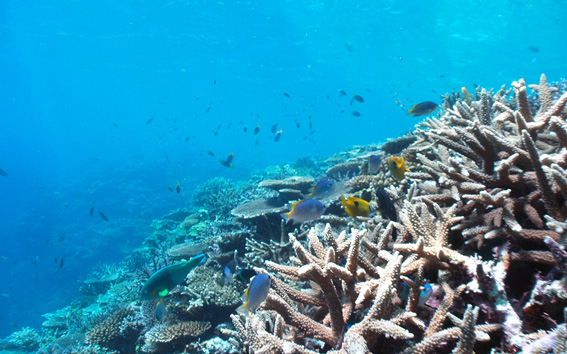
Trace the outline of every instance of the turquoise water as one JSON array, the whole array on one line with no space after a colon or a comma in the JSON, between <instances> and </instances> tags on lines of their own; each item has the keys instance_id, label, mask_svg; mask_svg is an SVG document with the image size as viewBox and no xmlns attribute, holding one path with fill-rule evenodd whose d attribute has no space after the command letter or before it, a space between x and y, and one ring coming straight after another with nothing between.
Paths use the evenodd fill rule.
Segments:
<instances>
[{"instance_id":1,"label":"turquoise water","mask_svg":"<svg viewBox=\"0 0 567 354\"><path fill-rule=\"evenodd\" d=\"M565 43L567 2L561 1L477 1L473 2L373 1L248 1L4 1L0 2L0 167L9 175L0 177L0 338L24 326L40 327L43 314L67 305L77 293L78 283L95 264L119 261L148 235L151 221L176 208L190 205L192 189L209 178L220 176L236 180L246 179L253 171L308 156L325 158L351 146L381 142L406 132L420 120L408 116L403 109L422 101L440 101L440 95L467 86L471 92L476 85L499 88L521 78L535 84L543 72L551 82L566 76L567 47ZM234 169L221 166L218 161L234 151ZM270 129L275 123L284 132L276 143ZM364 97L365 103L350 102L353 93ZM179 194L167 190L179 183L183 186ZM110 219L106 223L96 212L101 211ZM258 135L252 134L256 125L262 126Z\"/></svg>"}]
</instances>

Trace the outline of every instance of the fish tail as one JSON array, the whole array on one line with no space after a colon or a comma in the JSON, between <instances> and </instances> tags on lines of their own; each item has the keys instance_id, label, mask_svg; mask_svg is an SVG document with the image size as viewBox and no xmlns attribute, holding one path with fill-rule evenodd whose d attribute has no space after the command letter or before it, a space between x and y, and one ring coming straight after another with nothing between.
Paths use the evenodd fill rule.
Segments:
<instances>
[{"instance_id":1,"label":"fish tail","mask_svg":"<svg viewBox=\"0 0 567 354\"><path fill-rule=\"evenodd\" d=\"M246 317L250 317L250 311L249 311L247 303L242 304L244 305L239 306L236 310L237 313Z\"/></svg>"},{"instance_id":2,"label":"fish tail","mask_svg":"<svg viewBox=\"0 0 567 354\"><path fill-rule=\"evenodd\" d=\"M343 195L341 193L341 204L342 206L346 206L347 204L347 203Z\"/></svg>"},{"instance_id":3,"label":"fish tail","mask_svg":"<svg viewBox=\"0 0 567 354\"><path fill-rule=\"evenodd\" d=\"M280 214L282 218L286 220L287 223L290 219L289 220L289 215L291 212L287 213L284 213Z\"/></svg>"}]
</instances>

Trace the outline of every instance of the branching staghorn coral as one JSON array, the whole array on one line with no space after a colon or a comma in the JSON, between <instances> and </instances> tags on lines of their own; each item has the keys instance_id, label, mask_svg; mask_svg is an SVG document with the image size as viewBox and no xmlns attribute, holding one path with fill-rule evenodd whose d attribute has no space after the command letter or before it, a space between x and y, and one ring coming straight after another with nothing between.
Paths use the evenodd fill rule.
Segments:
<instances>
[{"instance_id":1,"label":"branching staghorn coral","mask_svg":"<svg viewBox=\"0 0 567 354\"><path fill-rule=\"evenodd\" d=\"M567 101L567 92L554 99L543 75L540 84L532 87L539 92L539 110L532 113L524 81L513 82L515 97L508 98L510 91L502 89L495 93L482 90L470 105L463 99L444 103L445 112L441 117L428 119L421 125L417 132L421 138L407 150L408 159L416 163L415 172L407 173L408 177L420 182L421 195L418 199L434 201L445 207L458 203L457 215L465 216L464 220L453 228L467 238L467 242L481 248L487 239L500 238L504 239L513 238L521 242L542 242L545 235L558 239L560 235L551 231L542 232L545 227L544 215L548 215L558 220L567 218L566 195L567 178L564 170L567 166L567 126L563 109Z\"/></svg>"},{"instance_id":2,"label":"branching staghorn coral","mask_svg":"<svg viewBox=\"0 0 567 354\"><path fill-rule=\"evenodd\" d=\"M337 354L374 352L378 345L387 347L392 352L425 353L433 351L440 342L455 341L465 333L458 347L458 352L464 353L479 339L486 341L490 338L486 333L500 330L499 324L476 325L478 309L469 308L461 322L448 312L455 300L467 288L464 284L453 290L444 282L443 287L446 294L427 327L412 309L417 311L424 269L447 269L452 265L457 265L456 271L463 271L462 263L471 263L467 258L450 249L443 237L458 218L451 216L455 208L444 213L439 210L435 217L422 210L422 217L429 218L430 225L412 225L413 229L409 231L406 226L391 222L384 229L380 223L371 234L366 229L341 232L337 237L329 224L323 229L311 228L307 236L307 244L303 244L290 234L296 255L289 266L268 261L265 265L284 279L272 275L272 289L260 311L248 319L235 316L231 316L240 338L252 353L311 353L315 350ZM394 224L408 237L419 234L414 244L390 244ZM400 289L402 279L413 286L406 310L402 308ZM444 323L447 316L452 316L455 327L444 330ZM404 213L418 215L413 206L407 203ZM267 317L275 324L272 328L268 328L263 317ZM423 244L427 238L427 247L432 248L419 251L419 244ZM418 253L406 257L391 248L408 253ZM438 232L426 227L437 227ZM355 322L347 328L347 322ZM422 202L419 207L427 207ZM407 276L403 276L404 268Z\"/></svg>"}]
</instances>

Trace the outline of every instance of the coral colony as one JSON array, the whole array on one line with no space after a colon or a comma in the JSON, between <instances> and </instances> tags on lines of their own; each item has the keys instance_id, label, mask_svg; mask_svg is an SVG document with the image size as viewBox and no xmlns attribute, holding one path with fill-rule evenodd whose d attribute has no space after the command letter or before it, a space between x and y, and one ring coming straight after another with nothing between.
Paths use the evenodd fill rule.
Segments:
<instances>
[{"instance_id":1,"label":"coral colony","mask_svg":"<svg viewBox=\"0 0 567 354\"><path fill-rule=\"evenodd\" d=\"M198 188L194 200L199 209L175 211L152 223L153 234L120 265L98 266L81 285L82 297L66 308L47 315L41 331L26 328L9 336L2 341L3 351L51 353L316 353L352 354L379 353L566 353L567 334L565 324L567 257L567 204L567 90L565 81L550 85L542 75L539 84L526 86L524 79L495 91L477 88L476 92L447 94L436 116L428 116L411 134L376 146L359 146L324 161L300 160L294 164L269 168L238 185L219 177ZM159 292L159 299L142 300L139 291L153 273L204 253L205 261L191 269L185 279ZM280 214L289 212L291 203L308 198L317 182L324 180L335 181L332 189L318 200L326 207L324 214L295 225L283 222ZM261 274L267 288L255 302L261 305L243 315L235 311L255 274ZM341 195L368 202L372 211L368 216L350 216L341 205ZM389 157L403 157L408 168L403 179L394 177L388 166ZM368 167L370 155L381 158L378 167Z\"/></svg>"}]
</instances>

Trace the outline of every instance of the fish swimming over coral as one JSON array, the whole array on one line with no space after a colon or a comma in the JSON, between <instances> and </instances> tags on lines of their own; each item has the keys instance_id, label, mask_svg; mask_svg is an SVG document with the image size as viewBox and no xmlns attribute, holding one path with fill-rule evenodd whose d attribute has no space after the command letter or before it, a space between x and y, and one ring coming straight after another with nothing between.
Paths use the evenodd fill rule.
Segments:
<instances>
[{"instance_id":1,"label":"fish swimming over coral","mask_svg":"<svg viewBox=\"0 0 567 354\"><path fill-rule=\"evenodd\" d=\"M271 284L270 276L262 273L262 274L255 275L242 298L246 302L235 310L240 314L247 316L251 313L254 313L259 306L264 302L268 295Z\"/></svg>"},{"instance_id":2,"label":"fish swimming over coral","mask_svg":"<svg viewBox=\"0 0 567 354\"><path fill-rule=\"evenodd\" d=\"M160 298L156 306L155 314L156 318L159 322L162 322L165 318L166 313L165 304L164 298Z\"/></svg>"},{"instance_id":3,"label":"fish swimming over coral","mask_svg":"<svg viewBox=\"0 0 567 354\"><path fill-rule=\"evenodd\" d=\"M150 300L165 296L174 288L183 281L189 272L204 262L206 258L206 254L200 254L185 262L165 267L153 274L146 282L142 288L141 293L141 300Z\"/></svg>"},{"instance_id":4,"label":"fish swimming over coral","mask_svg":"<svg viewBox=\"0 0 567 354\"><path fill-rule=\"evenodd\" d=\"M238 280L245 283L249 281L253 277L258 273L252 268L241 268L236 272L235 277Z\"/></svg>"},{"instance_id":5,"label":"fish swimming over coral","mask_svg":"<svg viewBox=\"0 0 567 354\"><path fill-rule=\"evenodd\" d=\"M290 212L281 214L282 217L288 221L292 220L294 224L305 222L305 221L318 219L325 211L325 205L321 202L315 199L304 199L293 204Z\"/></svg>"},{"instance_id":6,"label":"fish swimming over coral","mask_svg":"<svg viewBox=\"0 0 567 354\"><path fill-rule=\"evenodd\" d=\"M315 199L320 198L326 197L334 192L336 186L336 182L335 181L327 180L320 180L312 189L312 193L309 194L310 197Z\"/></svg>"},{"instance_id":7,"label":"fish swimming over coral","mask_svg":"<svg viewBox=\"0 0 567 354\"><path fill-rule=\"evenodd\" d=\"M437 110L438 106L436 103L430 101L426 101L420 103L413 106L411 110L408 110L408 114L412 115L415 117L425 115L432 113Z\"/></svg>"},{"instance_id":8,"label":"fish swimming over coral","mask_svg":"<svg viewBox=\"0 0 567 354\"><path fill-rule=\"evenodd\" d=\"M341 196L341 206L345 207L345 211L352 217L356 219L359 216L368 217L373 210L368 202L360 198L350 196L346 200L342 194Z\"/></svg>"},{"instance_id":9,"label":"fish swimming over coral","mask_svg":"<svg viewBox=\"0 0 567 354\"><path fill-rule=\"evenodd\" d=\"M234 282L234 276L236 272L236 265L237 267L236 261L233 259L227 263L224 268L224 276L226 280L226 282L230 283Z\"/></svg>"},{"instance_id":10,"label":"fish swimming over coral","mask_svg":"<svg viewBox=\"0 0 567 354\"><path fill-rule=\"evenodd\" d=\"M397 221L397 212L394 204L389 195L384 188L378 188L376 191L376 195L378 200L378 204L381 215L393 221Z\"/></svg>"},{"instance_id":11,"label":"fish swimming over coral","mask_svg":"<svg viewBox=\"0 0 567 354\"><path fill-rule=\"evenodd\" d=\"M220 163L225 167L230 168L234 168L235 166L231 164L234 158L234 153L230 153L232 154L229 154L226 160L219 160Z\"/></svg>"},{"instance_id":12,"label":"fish swimming over coral","mask_svg":"<svg viewBox=\"0 0 567 354\"><path fill-rule=\"evenodd\" d=\"M395 178L399 180L403 180L405 177L405 172L410 170L406 167L405 163L405 159L402 157L396 157L394 156L389 158L388 162L388 166L392 174Z\"/></svg>"},{"instance_id":13,"label":"fish swimming over coral","mask_svg":"<svg viewBox=\"0 0 567 354\"><path fill-rule=\"evenodd\" d=\"M373 175L377 173L380 167L382 159L377 155L370 155L367 161L368 165L368 169L367 170L368 174Z\"/></svg>"},{"instance_id":14,"label":"fish swimming over coral","mask_svg":"<svg viewBox=\"0 0 567 354\"><path fill-rule=\"evenodd\" d=\"M471 103L471 95L467 88L466 87L462 87L461 89L462 93L462 96L465 101L470 105Z\"/></svg>"}]
</instances>

